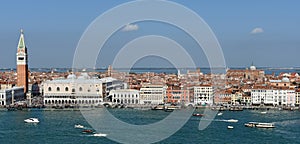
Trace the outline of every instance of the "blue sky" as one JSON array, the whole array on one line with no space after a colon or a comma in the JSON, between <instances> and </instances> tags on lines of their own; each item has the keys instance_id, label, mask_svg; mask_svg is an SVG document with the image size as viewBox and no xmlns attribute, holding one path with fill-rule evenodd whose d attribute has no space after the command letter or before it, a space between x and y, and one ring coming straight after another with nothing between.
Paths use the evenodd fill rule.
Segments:
<instances>
[{"instance_id":1,"label":"blue sky","mask_svg":"<svg viewBox=\"0 0 300 144\"><path fill-rule=\"evenodd\" d=\"M272 0L267 1L255 0L241 1L237 0L219 1L215 0L205 1L176 1L175 2L181 4L194 11L206 21L213 31L218 39L222 47L227 66L232 67L243 67L248 66L253 62L256 66L279 67L299 67L300 39L300 1L294 0ZM25 41L27 45L29 54L29 67L33 68L42 67L46 68L59 67L71 67L74 53L78 42L81 36L90 23L97 17L106 11L126 1L121 0L107 1L92 0L88 1L78 0L46 0L42 1L30 0L24 1L18 0L0 1L0 17L1 21L0 26L0 68L15 68L15 59L17 43L19 38L20 28L23 28L25 33ZM184 37L184 33L169 25L164 25L160 23L141 22L136 24L137 28L133 27L133 31L121 31L112 36L106 47L107 53L112 52L112 55L100 54L98 60L97 67L108 66L111 62L111 57L120 47L136 37L151 34L159 34L179 40L188 45L187 51L195 52L198 54L191 54L196 61L197 66L206 67L207 63L204 56L191 39ZM146 59L140 62L139 66L144 66L159 64L163 65L167 62L157 62L153 63L153 60Z\"/></svg>"}]
</instances>

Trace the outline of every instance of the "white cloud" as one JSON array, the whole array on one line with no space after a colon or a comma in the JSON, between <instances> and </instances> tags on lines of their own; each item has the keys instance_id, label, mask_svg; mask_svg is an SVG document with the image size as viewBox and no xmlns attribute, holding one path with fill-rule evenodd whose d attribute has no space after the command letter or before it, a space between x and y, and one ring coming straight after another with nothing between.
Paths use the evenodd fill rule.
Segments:
<instances>
[{"instance_id":1,"label":"white cloud","mask_svg":"<svg viewBox=\"0 0 300 144\"><path fill-rule=\"evenodd\" d=\"M135 31L139 29L139 26L136 24L128 24L124 26L122 30L123 31Z\"/></svg>"},{"instance_id":2,"label":"white cloud","mask_svg":"<svg viewBox=\"0 0 300 144\"><path fill-rule=\"evenodd\" d=\"M258 27L256 28L255 28L249 33L254 34L263 33L264 32L263 28Z\"/></svg>"}]
</instances>

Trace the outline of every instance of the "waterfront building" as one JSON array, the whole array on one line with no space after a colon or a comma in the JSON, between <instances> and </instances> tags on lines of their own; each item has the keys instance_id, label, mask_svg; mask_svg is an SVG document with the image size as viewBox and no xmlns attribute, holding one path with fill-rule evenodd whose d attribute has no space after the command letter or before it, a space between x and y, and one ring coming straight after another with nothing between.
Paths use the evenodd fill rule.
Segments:
<instances>
[{"instance_id":1,"label":"waterfront building","mask_svg":"<svg viewBox=\"0 0 300 144\"><path fill-rule=\"evenodd\" d=\"M140 104L153 104L155 105L164 103L164 99L166 95L166 88L168 88L164 85L159 85L147 84L143 84L140 90Z\"/></svg>"},{"instance_id":2,"label":"waterfront building","mask_svg":"<svg viewBox=\"0 0 300 144\"><path fill-rule=\"evenodd\" d=\"M115 104L119 104L134 105L139 104L139 98L140 98L139 94L139 90L129 89L118 89L116 90L111 90L109 93L109 95L112 99L112 103Z\"/></svg>"},{"instance_id":3,"label":"waterfront building","mask_svg":"<svg viewBox=\"0 0 300 144\"><path fill-rule=\"evenodd\" d=\"M300 89L296 89L295 94L295 104L296 106L300 106Z\"/></svg>"},{"instance_id":4,"label":"waterfront building","mask_svg":"<svg viewBox=\"0 0 300 144\"><path fill-rule=\"evenodd\" d=\"M166 91L165 103L188 103L189 101L189 91L186 89L182 87L184 86L169 86Z\"/></svg>"},{"instance_id":5,"label":"waterfront building","mask_svg":"<svg viewBox=\"0 0 300 144\"><path fill-rule=\"evenodd\" d=\"M253 105L264 105L283 106L294 106L296 101L295 89L290 88L278 87L254 87L251 92L251 100Z\"/></svg>"},{"instance_id":6,"label":"waterfront building","mask_svg":"<svg viewBox=\"0 0 300 144\"><path fill-rule=\"evenodd\" d=\"M274 97L273 89L265 87L258 87L258 86L254 88L251 91L251 97L252 105L273 105L274 103L274 99L273 95Z\"/></svg>"},{"instance_id":7,"label":"waterfront building","mask_svg":"<svg viewBox=\"0 0 300 144\"><path fill-rule=\"evenodd\" d=\"M217 90L219 91L215 92L214 103L218 105L226 105L231 104L232 99L231 101L232 95L233 95L231 90L227 89L228 90Z\"/></svg>"},{"instance_id":8,"label":"waterfront building","mask_svg":"<svg viewBox=\"0 0 300 144\"><path fill-rule=\"evenodd\" d=\"M213 104L213 100L214 100L213 96L214 94L213 87L210 85L202 85L198 86L194 86L193 88L194 98L194 104L199 105L204 105L208 104L209 105Z\"/></svg>"},{"instance_id":9,"label":"waterfront building","mask_svg":"<svg viewBox=\"0 0 300 144\"><path fill-rule=\"evenodd\" d=\"M25 44L24 35L23 31L21 28L21 32L17 49L17 55L16 53L17 61L17 86L20 87L24 87L24 93L27 93L28 91L28 61L27 48Z\"/></svg>"},{"instance_id":10,"label":"waterfront building","mask_svg":"<svg viewBox=\"0 0 300 144\"><path fill-rule=\"evenodd\" d=\"M22 87L13 87L11 88L0 90L0 106L14 105L15 100L16 101L19 101L24 100L24 88Z\"/></svg>"},{"instance_id":11,"label":"waterfront building","mask_svg":"<svg viewBox=\"0 0 300 144\"><path fill-rule=\"evenodd\" d=\"M97 105L104 101L103 100L104 96L111 90L124 88L124 84L120 84L119 81L113 78L105 78L101 79L89 77L87 73L83 73L77 77L73 74L69 75L67 79L61 78L62 79L48 80L43 82L44 104L49 105Z\"/></svg>"}]
</instances>

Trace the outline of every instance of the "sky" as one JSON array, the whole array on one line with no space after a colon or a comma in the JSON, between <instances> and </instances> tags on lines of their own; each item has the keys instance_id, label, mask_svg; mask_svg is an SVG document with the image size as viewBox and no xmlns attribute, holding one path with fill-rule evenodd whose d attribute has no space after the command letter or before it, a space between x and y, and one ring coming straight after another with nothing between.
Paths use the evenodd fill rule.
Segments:
<instances>
[{"instance_id":1,"label":"sky","mask_svg":"<svg viewBox=\"0 0 300 144\"><path fill-rule=\"evenodd\" d=\"M296 0L248 0L244 1L234 0L223 1L213 0L207 1L191 0L189 1L177 0L172 1L180 4L193 11L203 19L209 26L214 33L219 42L223 52L227 67L249 67L252 63L258 67L300 67L299 61L300 47L300 1ZM81 0L46 0L42 1L30 0L25 1L19 0L0 1L0 68L16 68L16 53L21 27L24 31L25 37L25 42L28 49L29 68L59 68L72 67L73 56L79 41L82 35L91 23L100 15L115 7L129 1L119 0L107 1L91 0L87 1ZM106 42L98 57L96 67L105 67L111 64L114 57L122 47L136 38L149 35L160 35L170 38L183 45L194 60L198 67L207 67L208 65L205 55L199 46L187 33L172 25L160 22L146 21L137 22L131 23L116 31ZM167 60L164 60L158 57L146 57L135 64L141 67L153 66L151 67L170 66ZM180 18L180 14L174 10L174 15ZM132 16L124 14L124 18Z\"/></svg>"}]
</instances>

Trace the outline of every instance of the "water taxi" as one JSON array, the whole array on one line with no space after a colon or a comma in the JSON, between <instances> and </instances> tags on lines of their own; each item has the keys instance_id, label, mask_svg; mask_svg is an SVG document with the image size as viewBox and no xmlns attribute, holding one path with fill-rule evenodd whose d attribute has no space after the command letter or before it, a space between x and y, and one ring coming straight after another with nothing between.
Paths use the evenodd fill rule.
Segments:
<instances>
[{"instance_id":1,"label":"water taxi","mask_svg":"<svg viewBox=\"0 0 300 144\"><path fill-rule=\"evenodd\" d=\"M275 127L274 123L266 123L254 122L250 122L245 124L244 123L245 127L250 127L265 128L275 128Z\"/></svg>"}]
</instances>

